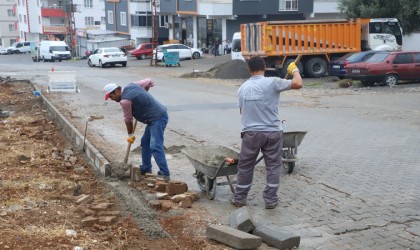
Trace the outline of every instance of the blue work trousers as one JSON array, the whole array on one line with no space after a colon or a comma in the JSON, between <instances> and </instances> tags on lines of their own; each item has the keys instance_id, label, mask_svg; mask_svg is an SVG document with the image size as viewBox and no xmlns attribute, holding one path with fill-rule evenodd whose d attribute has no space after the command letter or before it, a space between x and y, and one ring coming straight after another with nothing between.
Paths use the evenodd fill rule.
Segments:
<instances>
[{"instance_id":1,"label":"blue work trousers","mask_svg":"<svg viewBox=\"0 0 420 250\"><path fill-rule=\"evenodd\" d=\"M167 163L164 150L164 131L168 122L168 116L165 112L165 115L163 115L158 119L148 124L145 129L144 133L141 139L142 153L142 159L141 172L152 172L152 165L151 160L152 156L153 156L159 168L159 174L163 175L170 176L170 174Z\"/></svg>"}]
</instances>

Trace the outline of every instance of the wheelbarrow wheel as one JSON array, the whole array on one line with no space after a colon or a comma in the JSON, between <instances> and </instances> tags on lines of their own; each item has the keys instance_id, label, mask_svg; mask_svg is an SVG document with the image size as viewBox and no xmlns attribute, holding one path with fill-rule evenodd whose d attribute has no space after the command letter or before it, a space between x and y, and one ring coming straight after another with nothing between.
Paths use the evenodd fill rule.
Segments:
<instances>
[{"instance_id":1,"label":"wheelbarrow wheel","mask_svg":"<svg viewBox=\"0 0 420 250\"><path fill-rule=\"evenodd\" d=\"M286 161L284 160L290 159L294 159L294 155L288 150L283 150L283 160L282 164L287 173L290 174L294 171L295 163L295 162Z\"/></svg>"},{"instance_id":2,"label":"wheelbarrow wheel","mask_svg":"<svg viewBox=\"0 0 420 250\"><path fill-rule=\"evenodd\" d=\"M206 190L207 198L211 200L213 200L215 198L216 192L216 187L217 183L216 178L214 180L209 178L210 177L205 177L206 183Z\"/></svg>"},{"instance_id":3,"label":"wheelbarrow wheel","mask_svg":"<svg viewBox=\"0 0 420 250\"><path fill-rule=\"evenodd\" d=\"M197 181L197 183L199 187L202 192L206 192L206 176L202 173L198 171L197 171L196 175Z\"/></svg>"},{"instance_id":4,"label":"wheelbarrow wheel","mask_svg":"<svg viewBox=\"0 0 420 250\"><path fill-rule=\"evenodd\" d=\"M294 171L295 163L296 162L283 162L283 166L287 172L289 174L290 174Z\"/></svg>"}]
</instances>

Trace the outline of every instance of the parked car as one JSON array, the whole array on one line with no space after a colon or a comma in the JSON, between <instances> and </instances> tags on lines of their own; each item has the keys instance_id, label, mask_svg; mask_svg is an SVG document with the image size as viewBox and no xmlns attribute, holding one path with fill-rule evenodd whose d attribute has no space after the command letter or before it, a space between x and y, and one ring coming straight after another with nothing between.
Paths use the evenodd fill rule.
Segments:
<instances>
[{"instance_id":1,"label":"parked car","mask_svg":"<svg viewBox=\"0 0 420 250\"><path fill-rule=\"evenodd\" d=\"M370 58L371 56L380 51L376 51L370 50L372 51L368 51L353 53L349 53L343 56L336 60L334 60L329 63L328 74L331 76L336 76L341 79L344 79L346 74L346 65L354 63L363 62Z\"/></svg>"},{"instance_id":2,"label":"parked car","mask_svg":"<svg viewBox=\"0 0 420 250\"><path fill-rule=\"evenodd\" d=\"M6 48L0 47L0 54L2 55L4 55L8 54L8 50Z\"/></svg>"},{"instance_id":3,"label":"parked car","mask_svg":"<svg viewBox=\"0 0 420 250\"><path fill-rule=\"evenodd\" d=\"M159 45L153 52L153 56L155 55L157 50L157 60L160 61L164 61L164 55L163 50L165 50L168 52L179 52L179 59L186 59L190 58L195 59L199 59L202 55L202 51L196 48L192 48L188 46L181 44L166 44L164 45Z\"/></svg>"},{"instance_id":4,"label":"parked car","mask_svg":"<svg viewBox=\"0 0 420 250\"><path fill-rule=\"evenodd\" d=\"M114 66L117 64L121 64L124 68L127 64L127 57L123 51L119 48L115 47L110 47L108 48L100 48L95 50L89 57L88 61L88 65L91 67L98 66L103 67L107 65Z\"/></svg>"},{"instance_id":5,"label":"parked car","mask_svg":"<svg viewBox=\"0 0 420 250\"><path fill-rule=\"evenodd\" d=\"M355 80L361 80L362 84L368 85L372 85L377 82L382 82L384 85L391 86L397 85L399 80L420 80L420 51L400 51L398 52L381 52L375 54L365 62L351 64L346 66L347 72L347 76L345 77Z\"/></svg>"},{"instance_id":6,"label":"parked car","mask_svg":"<svg viewBox=\"0 0 420 250\"><path fill-rule=\"evenodd\" d=\"M153 54L153 44L151 43L142 43L144 44L139 44L137 48L134 49L129 51L129 55L130 54L138 59L144 59L147 57L151 57ZM155 47L157 46L155 43Z\"/></svg>"},{"instance_id":7,"label":"parked car","mask_svg":"<svg viewBox=\"0 0 420 250\"><path fill-rule=\"evenodd\" d=\"M30 53L31 51L31 47L35 48L36 44L35 42L16 42L11 45L11 46L7 48L9 54L15 54L26 53Z\"/></svg>"}]
</instances>

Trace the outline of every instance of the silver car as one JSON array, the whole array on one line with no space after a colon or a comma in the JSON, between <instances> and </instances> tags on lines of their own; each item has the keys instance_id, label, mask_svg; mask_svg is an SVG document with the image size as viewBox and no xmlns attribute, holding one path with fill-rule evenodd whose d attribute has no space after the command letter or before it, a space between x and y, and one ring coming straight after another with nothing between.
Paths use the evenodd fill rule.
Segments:
<instances>
[{"instance_id":1,"label":"silver car","mask_svg":"<svg viewBox=\"0 0 420 250\"><path fill-rule=\"evenodd\" d=\"M127 57L125 53L120 49L116 47L111 47L109 48L100 48L95 50L89 57L88 61L88 65L91 67L98 66L103 67L107 65L114 66L117 64L121 64L124 68L127 64Z\"/></svg>"},{"instance_id":2,"label":"silver car","mask_svg":"<svg viewBox=\"0 0 420 250\"><path fill-rule=\"evenodd\" d=\"M5 55L8 54L8 50L5 48L0 47L0 53L1 55Z\"/></svg>"}]
</instances>

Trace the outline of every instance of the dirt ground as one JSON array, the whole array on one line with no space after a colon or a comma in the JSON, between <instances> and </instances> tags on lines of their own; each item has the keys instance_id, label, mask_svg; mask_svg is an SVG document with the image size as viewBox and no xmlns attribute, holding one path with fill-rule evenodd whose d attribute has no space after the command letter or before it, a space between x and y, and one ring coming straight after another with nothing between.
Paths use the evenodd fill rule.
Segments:
<instances>
[{"instance_id":1,"label":"dirt ground","mask_svg":"<svg viewBox=\"0 0 420 250\"><path fill-rule=\"evenodd\" d=\"M177 209L170 213L157 212L151 216L158 226L162 226L165 233L160 235L147 235L142 228L142 221L136 220L132 213L126 209L120 197L116 195L112 187L96 172L89 166L82 153L76 149L69 143L42 108L41 100L35 94L32 85L27 82L0 79L0 240L0 249L202 249L220 249L225 247L205 238L206 219L201 210L196 208ZM83 221L89 216L99 216L100 220L90 225ZM89 195L91 202L77 202L82 195ZM115 215L116 220L111 222L102 217Z\"/></svg>"}]
</instances>

